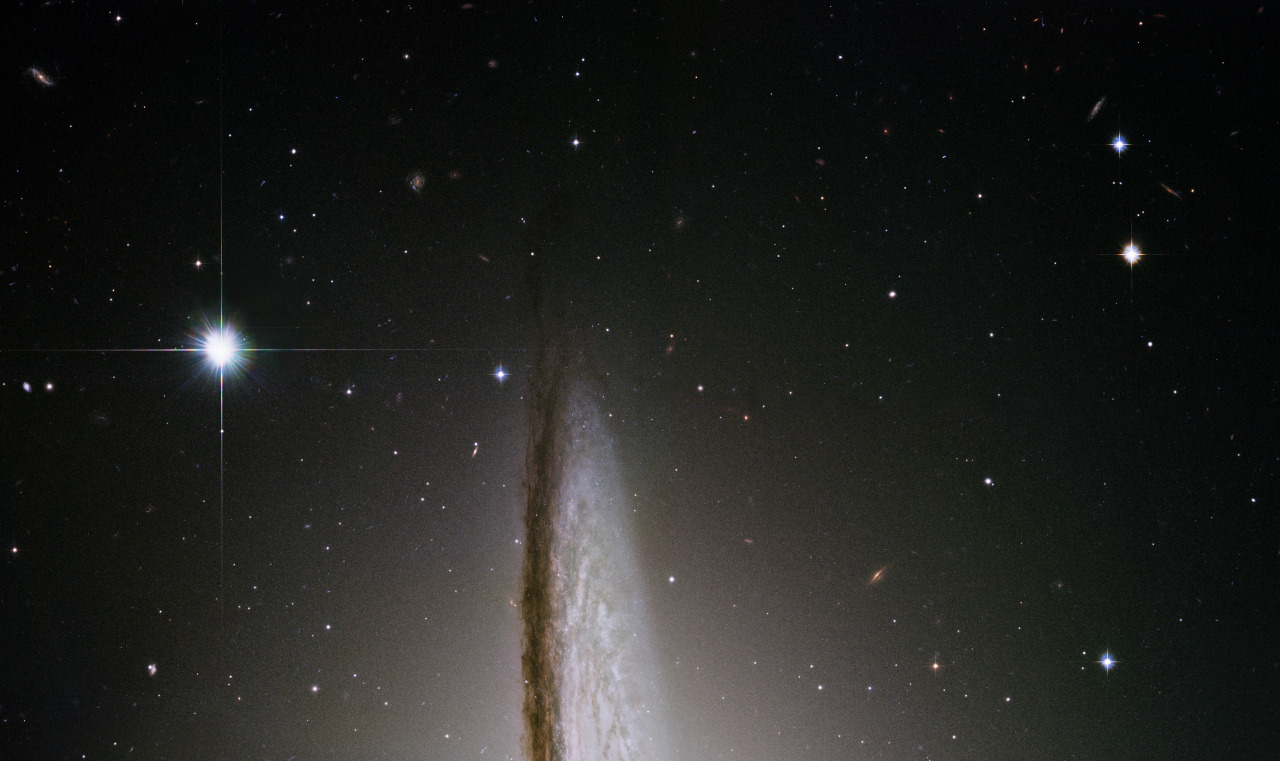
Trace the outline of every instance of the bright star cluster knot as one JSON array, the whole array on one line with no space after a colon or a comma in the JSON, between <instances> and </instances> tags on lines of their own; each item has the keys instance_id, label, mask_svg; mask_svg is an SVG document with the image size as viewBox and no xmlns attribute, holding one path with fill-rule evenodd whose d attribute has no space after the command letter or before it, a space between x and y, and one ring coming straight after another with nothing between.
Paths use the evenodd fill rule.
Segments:
<instances>
[{"instance_id":1,"label":"bright star cluster knot","mask_svg":"<svg viewBox=\"0 0 1280 761\"><path fill-rule=\"evenodd\" d=\"M223 328L211 330L201 342L201 348L212 365L218 368L222 368L232 361L235 357L239 347L239 340L235 333L228 326Z\"/></svg>"}]
</instances>

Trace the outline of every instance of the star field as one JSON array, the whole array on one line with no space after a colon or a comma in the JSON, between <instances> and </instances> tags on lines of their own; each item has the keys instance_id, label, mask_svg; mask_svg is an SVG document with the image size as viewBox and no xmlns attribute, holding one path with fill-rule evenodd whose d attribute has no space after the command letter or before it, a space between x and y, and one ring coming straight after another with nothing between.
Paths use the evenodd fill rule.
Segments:
<instances>
[{"instance_id":1,"label":"star field","mask_svg":"<svg viewBox=\"0 0 1280 761\"><path fill-rule=\"evenodd\" d=\"M1034 11L994 5L752 7L703 1L623 8L467 3L287 10L258 5L86 7L46 3L6 10L5 123L15 142L0 195L0 410L2 414L0 756L44 758L521 758L522 514L535 348L551 326L583 346L628 506L661 703L680 759L1020 759L1037 747L1063 758L1265 757L1277 742L1277 465L1275 261L1266 163L1275 130L1266 73L1275 70L1266 9L1135 6Z\"/></svg>"}]
</instances>

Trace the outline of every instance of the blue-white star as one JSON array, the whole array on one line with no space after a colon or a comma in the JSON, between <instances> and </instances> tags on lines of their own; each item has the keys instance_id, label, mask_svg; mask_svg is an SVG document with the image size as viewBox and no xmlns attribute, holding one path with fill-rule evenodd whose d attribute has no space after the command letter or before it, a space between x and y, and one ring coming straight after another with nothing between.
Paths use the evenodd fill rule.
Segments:
<instances>
[{"instance_id":1,"label":"blue-white star","mask_svg":"<svg viewBox=\"0 0 1280 761\"><path fill-rule=\"evenodd\" d=\"M1109 672L1118 662L1111 656L1109 652L1105 652L1099 660L1098 663L1103 667L1104 671Z\"/></svg>"},{"instance_id":2,"label":"blue-white star","mask_svg":"<svg viewBox=\"0 0 1280 761\"><path fill-rule=\"evenodd\" d=\"M214 367L221 369L234 360L239 349L239 339L230 327L212 328L201 341L201 349Z\"/></svg>"},{"instance_id":3,"label":"blue-white star","mask_svg":"<svg viewBox=\"0 0 1280 761\"><path fill-rule=\"evenodd\" d=\"M1111 145L1117 153L1122 153L1128 146L1128 145L1122 136L1117 135L1117 136Z\"/></svg>"}]
</instances>

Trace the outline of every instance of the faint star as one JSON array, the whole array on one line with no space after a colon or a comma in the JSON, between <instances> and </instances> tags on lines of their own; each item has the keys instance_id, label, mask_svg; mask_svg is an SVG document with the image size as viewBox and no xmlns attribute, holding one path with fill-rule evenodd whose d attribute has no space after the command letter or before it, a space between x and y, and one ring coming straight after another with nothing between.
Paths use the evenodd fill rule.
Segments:
<instances>
[{"instance_id":1,"label":"faint star","mask_svg":"<svg viewBox=\"0 0 1280 761\"><path fill-rule=\"evenodd\" d=\"M571 140L571 146L576 149L581 146L581 142L578 137L574 136Z\"/></svg>"}]
</instances>

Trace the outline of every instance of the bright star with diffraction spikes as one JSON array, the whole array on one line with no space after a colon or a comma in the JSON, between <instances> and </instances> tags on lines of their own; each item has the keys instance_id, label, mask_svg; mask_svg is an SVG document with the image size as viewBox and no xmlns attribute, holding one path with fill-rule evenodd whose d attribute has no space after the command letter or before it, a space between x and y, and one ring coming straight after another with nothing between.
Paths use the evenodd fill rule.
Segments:
<instances>
[{"instance_id":1,"label":"bright star with diffraction spikes","mask_svg":"<svg viewBox=\"0 0 1280 761\"><path fill-rule=\"evenodd\" d=\"M209 330L201 341L201 348L212 365L217 368L223 368L235 359L239 348L239 340L233 329L227 326Z\"/></svg>"}]
</instances>

